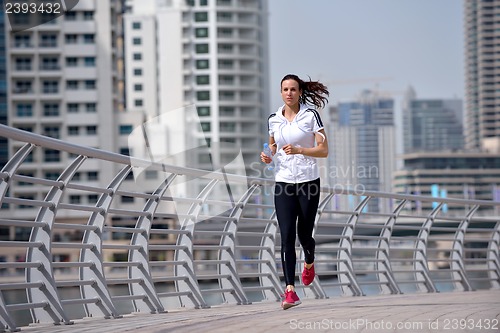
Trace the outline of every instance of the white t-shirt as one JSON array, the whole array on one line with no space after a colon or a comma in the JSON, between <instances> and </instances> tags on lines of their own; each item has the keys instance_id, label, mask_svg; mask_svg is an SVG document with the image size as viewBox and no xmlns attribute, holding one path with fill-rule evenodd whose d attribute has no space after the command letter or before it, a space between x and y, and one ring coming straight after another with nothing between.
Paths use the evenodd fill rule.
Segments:
<instances>
[{"instance_id":1,"label":"white t-shirt","mask_svg":"<svg viewBox=\"0 0 500 333\"><path fill-rule=\"evenodd\" d=\"M280 182L293 183L300 183L310 181L319 178L319 172L316 161L316 158L299 154L286 155L282 148L284 145L291 144L296 147L311 148L315 146L315 133L324 128L318 111L301 103L299 111L291 123L286 119L283 114L284 105L279 108L277 112L270 115L268 119L269 136L273 137L278 147L274 156L275 166L275 180Z\"/></svg>"}]
</instances>

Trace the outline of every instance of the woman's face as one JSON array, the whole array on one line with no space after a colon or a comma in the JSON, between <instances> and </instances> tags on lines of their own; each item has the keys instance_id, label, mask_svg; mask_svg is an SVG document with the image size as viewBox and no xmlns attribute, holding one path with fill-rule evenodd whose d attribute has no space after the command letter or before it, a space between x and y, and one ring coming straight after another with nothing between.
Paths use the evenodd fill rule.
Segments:
<instances>
[{"instance_id":1,"label":"woman's face","mask_svg":"<svg viewBox=\"0 0 500 333\"><path fill-rule=\"evenodd\" d=\"M301 95L302 91L299 90L299 83L296 81L292 79L287 79L289 80L284 80L281 85L281 92L282 98L285 104L290 107L297 105L299 103L299 99Z\"/></svg>"}]
</instances>

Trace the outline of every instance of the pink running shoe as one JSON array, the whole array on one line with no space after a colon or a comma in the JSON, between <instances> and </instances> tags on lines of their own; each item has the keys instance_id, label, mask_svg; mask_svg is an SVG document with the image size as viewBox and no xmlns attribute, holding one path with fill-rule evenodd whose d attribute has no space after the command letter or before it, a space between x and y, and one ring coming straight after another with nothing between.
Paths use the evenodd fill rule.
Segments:
<instances>
[{"instance_id":1,"label":"pink running shoe","mask_svg":"<svg viewBox=\"0 0 500 333\"><path fill-rule=\"evenodd\" d=\"M310 267L312 268L307 269L304 265L304 268L302 274L302 281L305 286L307 286L312 283L315 277L315 273L314 264Z\"/></svg>"},{"instance_id":2,"label":"pink running shoe","mask_svg":"<svg viewBox=\"0 0 500 333\"><path fill-rule=\"evenodd\" d=\"M302 303L301 302L299 298L295 292L286 290L284 295L284 299L282 302L282 308L285 310L298 305Z\"/></svg>"}]
</instances>

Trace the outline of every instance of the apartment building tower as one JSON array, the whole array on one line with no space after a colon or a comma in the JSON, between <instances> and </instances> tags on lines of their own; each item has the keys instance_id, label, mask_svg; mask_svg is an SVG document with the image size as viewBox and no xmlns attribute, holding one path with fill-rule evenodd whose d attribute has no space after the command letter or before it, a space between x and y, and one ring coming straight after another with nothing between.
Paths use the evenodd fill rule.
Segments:
<instances>
[{"instance_id":1,"label":"apartment building tower","mask_svg":"<svg viewBox=\"0 0 500 333\"><path fill-rule=\"evenodd\" d=\"M180 165L212 170L224 168L226 172L251 174L250 164L256 160L266 136L263 130L269 110L267 0L156 0L138 1L130 0L126 2L125 29L126 98L127 112L141 112L148 121L165 118L160 131L162 139L170 142L170 150L175 141L175 152L188 151L192 153L188 159L181 160ZM183 116L181 108L191 108L195 113L197 125L193 131L186 128L187 116ZM237 170L229 165L239 154L246 163Z\"/></svg>"},{"instance_id":2,"label":"apartment building tower","mask_svg":"<svg viewBox=\"0 0 500 333\"><path fill-rule=\"evenodd\" d=\"M495 51L499 46L498 41L500 37L500 32L495 27L499 24L500 0L466 0L464 4L464 21L466 92L465 142L467 149L477 149L496 153L500 152L500 78L495 74L500 67L500 54Z\"/></svg>"},{"instance_id":3,"label":"apartment building tower","mask_svg":"<svg viewBox=\"0 0 500 333\"><path fill-rule=\"evenodd\" d=\"M43 24L33 25L34 19L33 15L12 15L5 26L7 99L8 125L12 127L78 144L120 153L118 110L123 98L119 94L119 84L124 76L120 73L119 62L122 52L117 42L122 34L120 18L123 4L118 0L81 0L72 8L59 17L46 12L38 15L42 15ZM23 166L19 171L23 176L56 179L76 156L46 149L34 151L27 166ZM109 168L104 168L97 163L89 163L81 168L79 181L106 185L117 171ZM10 193L14 196L42 200L46 194L46 189L36 186L14 187L23 193ZM20 143L10 142L8 148L10 156L20 148ZM72 201L87 204L87 197L75 195ZM14 216L24 213L16 208L10 212Z\"/></svg>"}]
</instances>

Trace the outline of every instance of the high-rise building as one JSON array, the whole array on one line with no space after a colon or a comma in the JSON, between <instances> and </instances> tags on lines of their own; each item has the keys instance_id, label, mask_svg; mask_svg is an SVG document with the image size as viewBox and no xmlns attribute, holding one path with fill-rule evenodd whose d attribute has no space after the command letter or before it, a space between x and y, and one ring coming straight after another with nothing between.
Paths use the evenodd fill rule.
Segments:
<instances>
[{"instance_id":1,"label":"high-rise building","mask_svg":"<svg viewBox=\"0 0 500 333\"><path fill-rule=\"evenodd\" d=\"M122 4L120 0L80 0L76 6L59 17L48 13L39 14L46 23L34 25L35 19L33 15L11 15L5 30L7 78L8 93L7 97L8 125L17 128L74 143L115 152L121 152L118 111L122 100L118 86L123 77L120 73L119 60L123 53L117 44L122 32L120 19ZM36 150L31 157L32 165L23 167L19 172L27 176L55 179L75 157L49 150ZM81 168L81 181L97 182L102 185L107 184L117 171L102 167L97 163L90 163ZM44 199L46 189L36 187L25 187L23 195L35 199ZM21 143L9 142L9 155L19 149ZM82 197L81 202L86 204L86 198ZM0 112L4 111L0 100ZM14 197L19 194L11 193Z\"/></svg>"},{"instance_id":2,"label":"high-rise building","mask_svg":"<svg viewBox=\"0 0 500 333\"><path fill-rule=\"evenodd\" d=\"M391 192L391 185L392 173L395 169L396 157L394 115L394 102L392 98L381 96L374 92L364 91L356 102L339 103L338 108L332 108L330 116L331 122L329 132L336 149L330 150L328 179L333 183L329 186L346 186L358 191L378 191ZM383 211L382 203L377 200L369 200L368 209L373 212Z\"/></svg>"},{"instance_id":3,"label":"high-rise building","mask_svg":"<svg viewBox=\"0 0 500 333\"><path fill-rule=\"evenodd\" d=\"M464 4L465 63L466 83L466 100L465 143L467 149L478 149L493 152L500 153L500 80L496 73L500 63L500 55L495 51L500 32L495 27L498 18L497 14L500 4L500 0L466 0Z\"/></svg>"},{"instance_id":4,"label":"high-rise building","mask_svg":"<svg viewBox=\"0 0 500 333\"><path fill-rule=\"evenodd\" d=\"M407 93L403 105L403 125L404 153L421 152L428 152L444 150L460 150L464 148L463 139L463 122L462 101L458 99L417 99L414 90L410 88Z\"/></svg>"},{"instance_id":5,"label":"high-rise building","mask_svg":"<svg viewBox=\"0 0 500 333\"><path fill-rule=\"evenodd\" d=\"M202 0L140 1L128 0L125 18L126 107L129 112L141 112L148 121L164 118L156 142L163 140L169 141L166 147L177 152L188 151L192 153L188 160L177 161L180 165L215 170L222 168L231 173L239 173L229 165L240 154L246 163L242 166L246 174L252 174L250 163L256 161L266 137L264 130L269 110L267 0ZM195 113L197 125L193 131L186 130L187 117L179 109L190 107ZM175 150L170 146L175 142Z\"/></svg>"}]
</instances>

